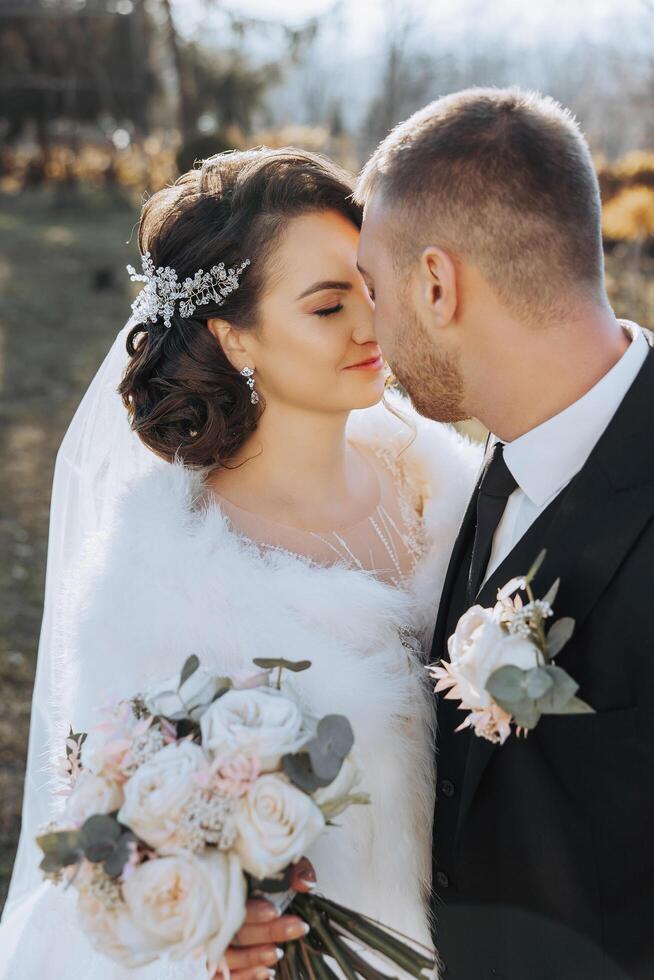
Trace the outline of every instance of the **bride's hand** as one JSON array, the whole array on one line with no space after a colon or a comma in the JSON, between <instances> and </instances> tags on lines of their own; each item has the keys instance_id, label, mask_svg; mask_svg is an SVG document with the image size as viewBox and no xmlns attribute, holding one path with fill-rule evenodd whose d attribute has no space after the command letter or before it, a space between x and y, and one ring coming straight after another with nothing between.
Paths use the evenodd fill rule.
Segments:
<instances>
[{"instance_id":1,"label":"bride's hand","mask_svg":"<svg viewBox=\"0 0 654 980\"><path fill-rule=\"evenodd\" d=\"M271 903L262 899L251 899L247 904L246 919L224 955L231 974L231 980L267 980L278 961L278 945L299 938L307 934L308 926L296 915L280 915ZM316 881L315 871L309 860L304 857L294 868L290 888L297 892L309 892ZM223 980L219 969L215 975L215 980Z\"/></svg>"}]
</instances>

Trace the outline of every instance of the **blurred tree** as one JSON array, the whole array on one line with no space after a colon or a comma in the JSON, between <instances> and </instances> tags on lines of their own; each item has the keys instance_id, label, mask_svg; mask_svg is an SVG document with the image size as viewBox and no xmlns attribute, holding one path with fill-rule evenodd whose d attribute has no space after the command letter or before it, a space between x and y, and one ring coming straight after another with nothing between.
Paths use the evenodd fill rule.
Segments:
<instances>
[{"instance_id":1,"label":"blurred tree","mask_svg":"<svg viewBox=\"0 0 654 980\"><path fill-rule=\"evenodd\" d=\"M183 142L177 157L181 169L191 165L194 159L200 159L199 151L217 152L233 145L228 134L237 131L245 136L251 132L255 114L265 114L266 99L270 89L280 80L287 65L297 64L303 58L318 30L318 21L315 17L299 27L290 27L281 23L243 15L224 7L220 0L205 0L203 5L207 20L216 20L212 15L221 14L223 27L218 40L213 35L210 44L204 39L187 39L182 36L176 24L175 13L178 8L173 0L159 0L172 63L177 77L178 108L177 123ZM255 62L246 52L246 40L254 34L263 39L275 34L275 58Z\"/></svg>"},{"instance_id":2,"label":"blurred tree","mask_svg":"<svg viewBox=\"0 0 654 980\"><path fill-rule=\"evenodd\" d=\"M384 41L384 49L381 53L381 70L378 93L371 101L361 131L364 155L385 136L394 125L432 97L436 71L437 57L420 51L415 44L415 36L421 20L421 8L425 4L398 0L384 0L384 22L386 26Z\"/></svg>"},{"instance_id":3,"label":"blurred tree","mask_svg":"<svg viewBox=\"0 0 654 980\"><path fill-rule=\"evenodd\" d=\"M148 33L151 25L142 0L86 0L82 3L71 0L0 0L0 117L5 127L5 139L12 141L22 134L26 125L31 122L34 126L43 158L47 157L53 124L60 120L78 124L95 123L102 117L117 125L128 125L142 133L147 132L150 100L158 89L158 81L148 64Z\"/></svg>"}]
</instances>

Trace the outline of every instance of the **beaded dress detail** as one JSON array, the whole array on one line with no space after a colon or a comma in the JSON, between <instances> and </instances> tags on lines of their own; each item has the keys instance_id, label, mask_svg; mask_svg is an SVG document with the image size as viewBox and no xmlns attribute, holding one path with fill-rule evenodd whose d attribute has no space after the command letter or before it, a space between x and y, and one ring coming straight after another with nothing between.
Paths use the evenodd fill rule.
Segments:
<instances>
[{"instance_id":1,"label":"beaded dress detail","mask_svg":"<svg viewBox=\"0 0 654 980\"><path fill-rule=\"evenodd\" d=\"M350 568L370 573L390 585L401 587L409 580L426 547L426 540L422 518L422 501L392 453L371 450L362 453L374 470L378 483L377 503L372 511L355 523L332 530L304 530L282 524L242 508L213 491L220 507L236 533L243 535L266 551L280 551L322 565L342 564Z\"/></svg>"}]
</instances>

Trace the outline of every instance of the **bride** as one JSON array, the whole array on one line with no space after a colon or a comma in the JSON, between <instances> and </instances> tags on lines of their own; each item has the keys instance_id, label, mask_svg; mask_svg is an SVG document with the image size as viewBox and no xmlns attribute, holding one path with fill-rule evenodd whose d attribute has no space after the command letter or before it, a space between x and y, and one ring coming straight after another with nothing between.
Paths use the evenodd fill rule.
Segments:
<instances>
[{"instance_id":1,"label":"bride","mask_svg":"<svg viewBox=\"0 0 654 980\"><path fill-rule=\"evenodd\" d=\"M309 852L322 892L425 943L431 943L427 901L430 880L434 761L432 699L421 665L421 652L429 643L448 557L479 463L478 450L446 426L421 419L398 393L386 395L383 357L372 330L372 300L355 265L361 215L347 174L323 158L301 150L261 150L216 155L151 197L143 207L139 232L144 286L124 327L79 408L58 454L53 495L44 615L34 694L21 840L0 934L0 977L123 980L125 972L91 948L75 918L75 894L41 880L35 836L63 807L50 771L70 727L84 732L101 703L140 691L149 681L177 672L189 654L228 673L250 666L253 657L309 658L313 669L295 676L301 695L316 715L339 711L352 720L369 806L351 807ZM148 980L207 976L197 960L143 967L130 975ZM242 980L259 974L239 969Z\"/></svg>"}]
</instances>

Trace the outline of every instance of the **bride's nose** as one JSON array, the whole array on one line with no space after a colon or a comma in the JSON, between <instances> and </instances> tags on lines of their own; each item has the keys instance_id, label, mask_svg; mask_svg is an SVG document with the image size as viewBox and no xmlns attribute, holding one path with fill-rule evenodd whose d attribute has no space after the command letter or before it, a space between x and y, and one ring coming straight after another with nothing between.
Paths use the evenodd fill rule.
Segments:
<instances>
[{"instance_id":1,"label":"bride's nose","mask_svg":"<svg viewBox=\"0 0 654 980\"><path fill-rule=\"evenodd\" d=\"M354 342L358 344L373 343L377 342L374 326L373 309L366 306L359 311L357 313L352 332L352 338Z\"/></svg>"}]
</instances>

